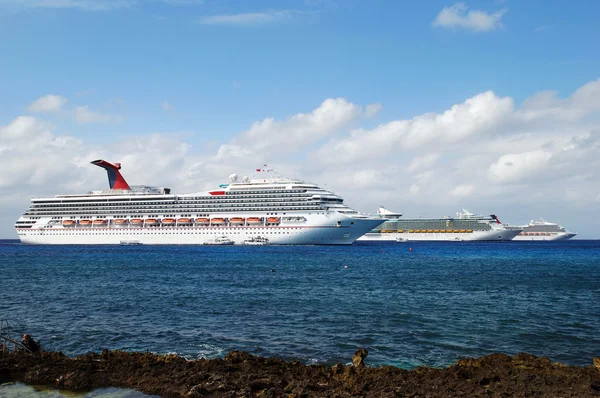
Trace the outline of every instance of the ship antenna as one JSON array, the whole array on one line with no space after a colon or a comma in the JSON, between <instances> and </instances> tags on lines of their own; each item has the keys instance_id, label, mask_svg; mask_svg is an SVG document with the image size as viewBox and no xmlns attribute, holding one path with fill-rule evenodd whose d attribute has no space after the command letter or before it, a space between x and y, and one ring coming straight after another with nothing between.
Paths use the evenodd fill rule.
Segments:
<instances>
[{"instance_id":1,"label":"ship antenna","mask_svg":"<svg viewBox=\"0 0 600 398\"><path fill-rule=\"evenodd\" d=\"M111 163L101 159L90 162L90 163L103 168L107 171L109 182L110 189L121 190L129 190L131 189L129 185L123 177L119 171L121 167L121 163Z\"/></svg>"}]
</instances>

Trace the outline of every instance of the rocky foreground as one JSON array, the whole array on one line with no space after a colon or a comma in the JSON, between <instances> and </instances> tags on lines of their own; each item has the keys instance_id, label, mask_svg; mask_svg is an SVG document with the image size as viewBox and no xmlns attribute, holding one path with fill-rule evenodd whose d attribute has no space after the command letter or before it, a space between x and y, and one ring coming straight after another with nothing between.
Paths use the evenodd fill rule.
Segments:
<instances>
[{"instance_id":1,"label":"rocky foreground","mask_svg":"<svg viewBox=\"0 0 600 398\"><path fill-rule=\"evenodd\" d=\"M600 358L594 358L594 366L582 367L564 365L527 354L520 354L511 357L500 353L476 359L464 359L445 369L422 367L409 371L393 367L370 368L364 365L366 350L361 349L354 356L352 365L304 365L298 362L287 362L277 359L257 357L244 352L233 351L223 359L189 361L174 355L160 355L105 350L100 354L92 353L71 359L61 353L47 352L36 355L24 353L0 353L0 384L17 381L35 385L45 385L72 391L84 391L104 387L134 388L144 393L170 397L432 397L600 397Z\"/></svg>"}]
</instances>

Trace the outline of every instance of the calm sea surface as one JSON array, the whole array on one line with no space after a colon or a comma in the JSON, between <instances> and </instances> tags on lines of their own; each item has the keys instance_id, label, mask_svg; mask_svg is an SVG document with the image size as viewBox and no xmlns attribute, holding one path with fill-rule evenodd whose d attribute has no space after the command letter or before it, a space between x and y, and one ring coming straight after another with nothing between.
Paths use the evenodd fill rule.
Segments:
<instances>
[{"instance_id":1,"label":"calm sea surface","mask_svg":"<svg viewBox=\"0 0 600 398\"><path fill-rule=\"evenodd\" d=\"M358 347L368 348L367 364L374 366L386 364L409 368L421 365L446 366L461 358L500 352L512 355L523 351L573 365L591 365L593 356L600 356L600 241L571 241L561 242L537 242L476 243L472 242L367 244L348 246L212 246L26 246L14 241L0 241L0 319L9 319L13 338L27 332L40 339L45 350L59 350L70 356L110 349L175 353L191 359L222 357L232 350L245 350L261 356L299 359L305 363L348 363Z\"/></svg>"}]
</instances>

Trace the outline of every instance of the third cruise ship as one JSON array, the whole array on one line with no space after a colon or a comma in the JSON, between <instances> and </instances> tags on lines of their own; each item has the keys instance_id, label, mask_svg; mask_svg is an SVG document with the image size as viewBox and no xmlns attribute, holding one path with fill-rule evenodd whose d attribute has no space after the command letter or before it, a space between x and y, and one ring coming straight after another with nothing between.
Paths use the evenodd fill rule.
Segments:
<instances>
[{"instance_id":1,"label":"third cruise ship","mask_svg":"<svg viewBox=\"0 0 600 398\"><path fill-rule=\"evenodd\" d=\"M570 239L578 234L569 231L559 224L549 222L541 218L540 221L530 221L530 224L518 226L507 225L507 229L512 229L523 230L512 240L519 241L541 241L564 240Z\"/></svg>"}]
</instances>

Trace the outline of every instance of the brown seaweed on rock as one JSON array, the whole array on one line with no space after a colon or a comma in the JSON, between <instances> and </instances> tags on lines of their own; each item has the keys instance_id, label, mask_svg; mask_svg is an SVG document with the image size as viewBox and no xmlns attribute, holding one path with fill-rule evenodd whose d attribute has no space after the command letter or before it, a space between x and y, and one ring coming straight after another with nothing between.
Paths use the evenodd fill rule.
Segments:
<instances>
[{"instance_id":1,"label":"brown seaweed on rock","mask_svg":"<svg viewBox=\"0 0 600 398\"><path fill-rule=\"evenodd\" d=\"M471 358L463 359L445 369L421 367L409 371L389 366L375 368L364 365L367 350L361 349L354 356L352 365L304 365L297 361L289 362L274 358L265 358L251 355L246 352L234 351L222 359L198 360L190 361L175 355L161 355L104 350L101 354L91 353L71 359L59 352L46 352L36 355L21 352L0 354L0 384L7 382L21 382L34 385L46 385L73 391L84 391L106 387L132 388L145 393L167 397L410 397L600 397L600 359L594 358L594 367L569 366L524 353L513 356L495 354L476 359Z\"/></svg>"}]
</instances>

